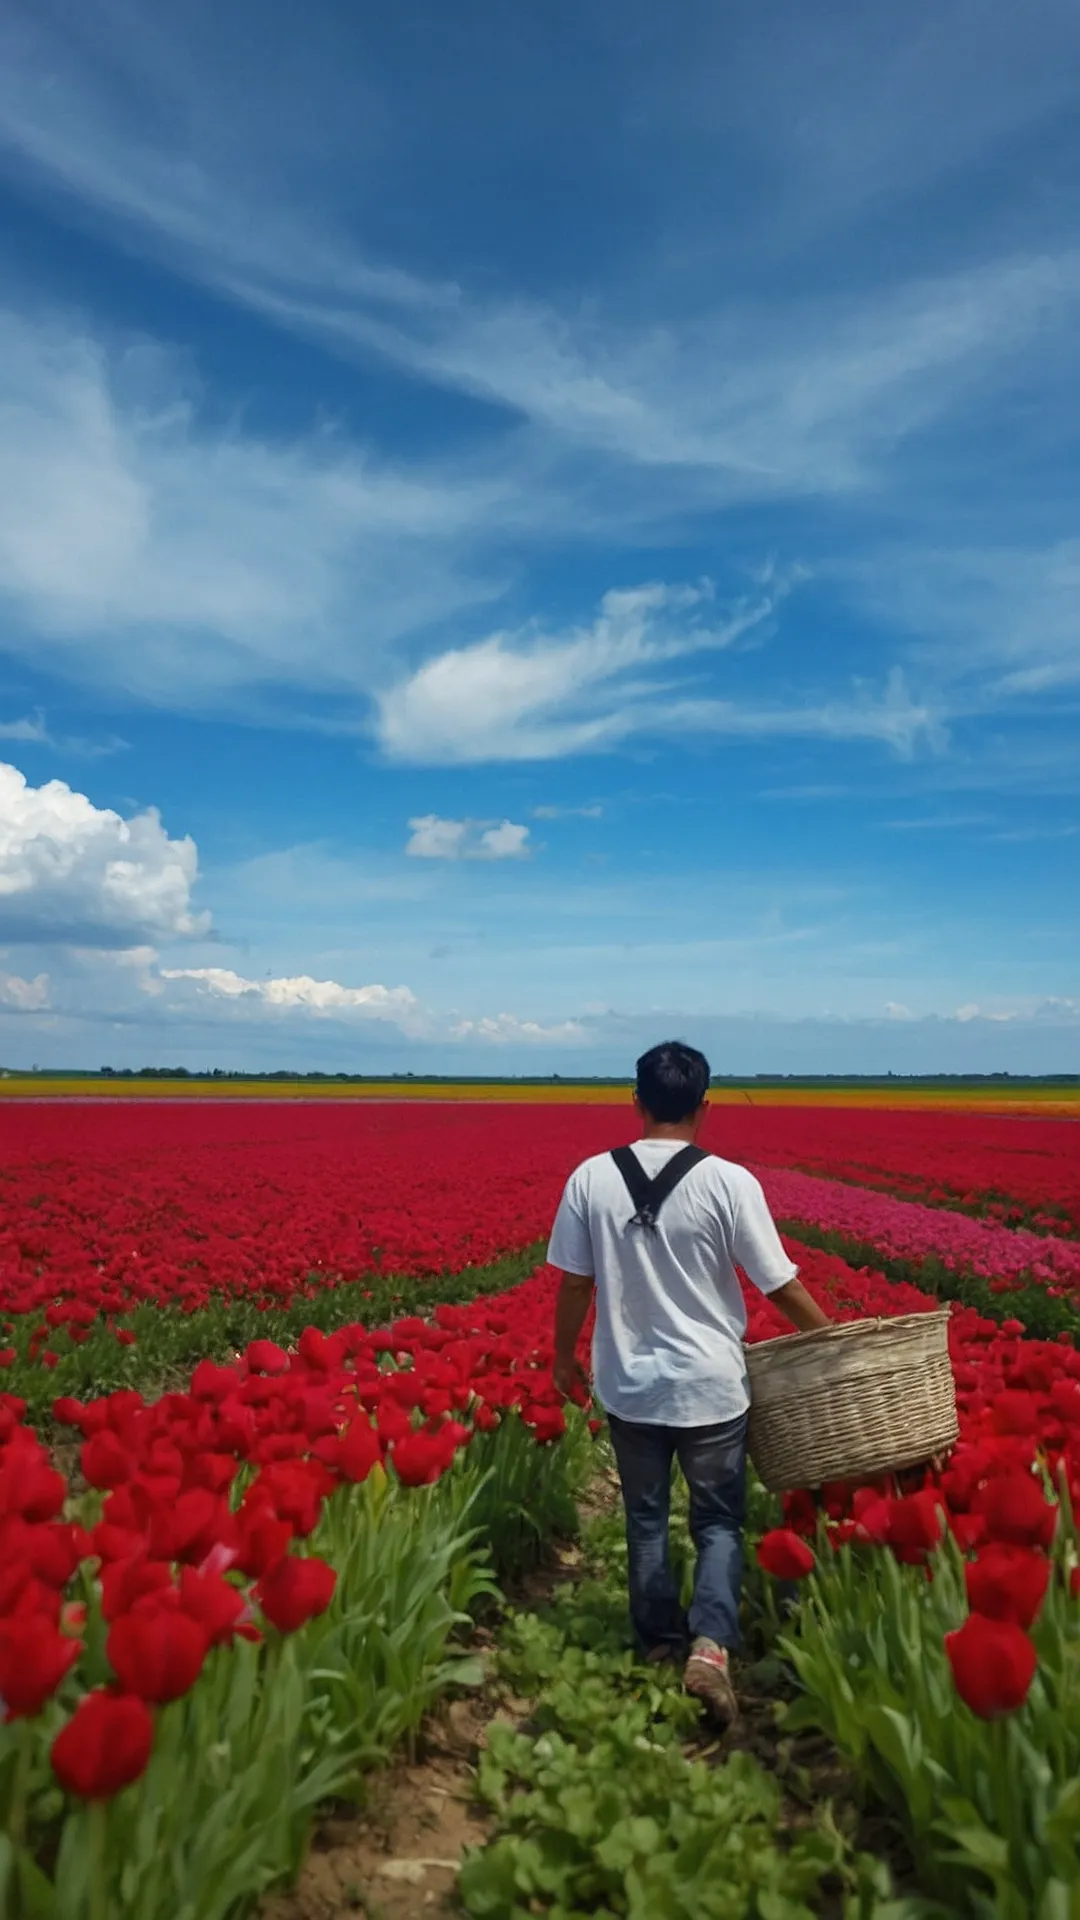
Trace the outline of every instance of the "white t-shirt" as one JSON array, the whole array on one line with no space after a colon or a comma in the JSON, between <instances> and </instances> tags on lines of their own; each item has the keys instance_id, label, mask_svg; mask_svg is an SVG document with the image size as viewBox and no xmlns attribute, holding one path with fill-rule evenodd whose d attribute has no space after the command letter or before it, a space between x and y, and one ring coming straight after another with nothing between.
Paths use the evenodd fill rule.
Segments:
<instances>
[{"instance_id":1,"label":"white t-shirt","mask_svg":"<svg viewBox=\"0 0 1080 1920\"><path fill-rule=\"evenodd\" d=\"M692 1167L662 1205L655 1230L630 1224L636 1209L616 1164L607 1152L584 1161L568 1179L547 1248L549 1264L563 1271L597 1280L593 1370L596 1395L605 1410L633 1423L682 1427L709 1425L735 1418L750 1405L743 1350L746 1316L736 1262L765 1295L795 1279L798 1269L785 1252L758 1179L742 1167L710 1155ZM678 1140L652 1139L635 1142L633 1150L650 1179L685 1143Z\"/></svg>"}]
</instances>

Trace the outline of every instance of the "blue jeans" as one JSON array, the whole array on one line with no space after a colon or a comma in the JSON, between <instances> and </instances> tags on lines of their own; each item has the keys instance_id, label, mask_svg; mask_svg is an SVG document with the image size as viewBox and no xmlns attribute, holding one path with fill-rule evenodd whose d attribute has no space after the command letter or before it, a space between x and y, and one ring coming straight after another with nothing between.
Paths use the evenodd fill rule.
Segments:
<instances>
[{"instance_id":1,"label":"blue jeans","mask_svg":"<svg viewBox=\"0 0 1080 1920\"><path fill-rule=\"evenodd\" d=\"M683 1428L629 1423L609 1413L608 1419L623 1493L629 1561L630 1612L635 1635L643 1651L704 1636L731 1650L738 1646L746 1467L748 1413L732 1420L703 1427ZM671 1568L668 1538L672 1460L677 1457L690 1494L690 1530L697 1554L692 1604L685 1615Z\"/></svg>"}]
</instances>

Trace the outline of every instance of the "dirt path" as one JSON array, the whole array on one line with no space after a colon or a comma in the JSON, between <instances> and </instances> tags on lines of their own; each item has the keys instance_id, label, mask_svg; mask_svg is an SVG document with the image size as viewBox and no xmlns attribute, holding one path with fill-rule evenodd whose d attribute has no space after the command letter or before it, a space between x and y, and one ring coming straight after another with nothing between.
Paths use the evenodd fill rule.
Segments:
<instances>
[{"instance_id":1,"label":"dirt path","mask_svg":"<svg viewBox=\"0 0 1080 1920\"><path fill-rule=\"evenodd\" d=\"M346 1809L320 1823L296 1889L263 1902L259 1920L430 1920L430 1916L460 1913L454 1890L465 1851L483 1845L494 1829L494 1820L475 1799L477 1761L489 1727L497 1719L524 1725L532 1703L511 1701L493 1685L480 1694L449 1703L420 1730L415 1758L400 1760L370 1778L368 1805L361 1811ZM556 1585L573 1577L582 1562L579 1549L568 1547L556 1551L547 1565L525 1582L515 1598L519 1605L542 1605ZM477 1652L490 1653L495 1635L481 1627L473 1637Z\"/></svg>"},{"instance_id":2,"label":"dirt path","mask_svg":"<svg viewBox=\"0 0 1080 1920\"><path fill-rule=\"evenodd\" d=\"M483 1707L461 1701L450 1708L444 1721L425 1730L424 1755L415 1764L397 1763L374 1780L368 1809L328 1819L319 1829L296 1890L268 1901L262 1909L263 1920L413 1920L458 1911L455 1890L461 1859L468 1848L484 1844L490 1825L474 1802L475 1754L488 1720Z\"/></svg>"},{"instance_id":3,"label":"dirt path","mask_svg":"<svg viewBox=\"0 0 1080 1920\"><path fill-rule=\"evenodd\" d=\"M414 1753L369 1778L369 1800L363 1811L345 1807L321 1821L296 1889L264 1901L259 1920L420 1920L462 1913L455 1890L463 1855L493 1838L497 1824L476 1797L477 1767L490 1725L497 1719L528 1730L532 1701L512 1698L494 1673L483 1691L446 1705L419 1730ZM735 1672L742 1714L734 1733L718 1739L705 1724L683 1749L688 1757L721 1767L735 1750L745 1750L778 1779L783 1792L783 1826L790 1834L806 1826L825 1801L854 1847L887 1859L898 1896L917 1891L913 1863L893 1822L861 1805L850 1776L827 1740L812 1731L786 1737L779 1722L789 1690L777 1661L767 1660ZM567 1543L554 1549L542 1567L519 1584L511 1599L516 1609L544 1609L556 1590L595 1572L580 1547ZM601 1474L582 1503L584 1521L610 1512L618 1496L614 1475ZM476 1650L494 1656L497 1625L475 1631ZM820 1905L821 1920L839 1920L844 1903L840 1894Z\"/></svg>"}]
</instances>

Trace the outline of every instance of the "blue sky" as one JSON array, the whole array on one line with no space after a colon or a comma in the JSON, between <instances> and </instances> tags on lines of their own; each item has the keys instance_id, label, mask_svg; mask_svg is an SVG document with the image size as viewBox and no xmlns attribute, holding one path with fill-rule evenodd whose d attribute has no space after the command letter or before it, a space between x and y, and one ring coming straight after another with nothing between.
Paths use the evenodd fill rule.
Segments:
<instances>
[{"instance_id":1,"label":"blue sky","mask_svg":"<svg viewBox=\"0 0 1080 1920\"><path fill-rule=\"evenodd\" d=\"M511 9L490 4L146 6L7 0L0 35L0 1052L5 1062L620 1072L648 1040L675 1032L707 1046L719 1071L1080 1070L1080 529L1076 526L1080 23L1070 0L887 3L659 0Z\"/></svg>"}]
</instances>

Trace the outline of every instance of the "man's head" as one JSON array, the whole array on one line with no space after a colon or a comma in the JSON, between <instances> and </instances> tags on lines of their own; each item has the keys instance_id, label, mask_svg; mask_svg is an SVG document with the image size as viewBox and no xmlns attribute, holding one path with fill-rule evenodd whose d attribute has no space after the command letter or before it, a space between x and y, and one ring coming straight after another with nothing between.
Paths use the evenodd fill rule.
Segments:
<instances>
[{"instance_id":1,"label":"man's head","mask_svg":"<svg viewBox=\"0 0 1080 1920\"><path fill-rule=\"evenodd\" d=\"M680 1042L674 1041L656 1045L637 1060L635 1100L645 1118L661 1124L689 1124L704 1106L710 1082L710 1064L701 1052Z\"/></svg>"}]
</instances>

